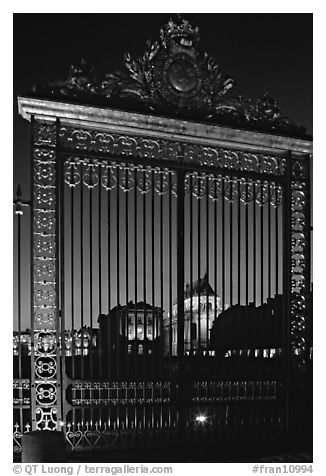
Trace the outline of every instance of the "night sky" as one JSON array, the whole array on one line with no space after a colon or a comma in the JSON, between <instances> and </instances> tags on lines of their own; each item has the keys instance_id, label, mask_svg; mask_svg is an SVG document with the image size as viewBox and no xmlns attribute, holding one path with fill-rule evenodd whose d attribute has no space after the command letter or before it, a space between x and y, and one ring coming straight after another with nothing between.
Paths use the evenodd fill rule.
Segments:
<instances>
[{"instance_id":1,"label":"night sky","mask_svg":"<svg viewBox=\"0 0 326 476\"><path fill-rule=\"evenodd\" d=\"M33 85L66 78L70 64L77 64L83 57L95 68L98 76L103 77L106 72L111 72L122 67L123 55L128 51L134 56L142 55L147 39L158 39L160 27L168 21L172 14L14 14L14 185L14 193L18 183L22 184L24 198L29 198L29 128L27 122L18 116L16 96L32 90ZM203 13L199 14L183 14L189 21L200 28L200 48L216 59L224 73L236 79L238 91L249 97L259 97L269 91L278 101L282 114L294 120L298 125L306 127L308 134L312 134L312 14L232 14Z\"/></svg>"}]
</instances>

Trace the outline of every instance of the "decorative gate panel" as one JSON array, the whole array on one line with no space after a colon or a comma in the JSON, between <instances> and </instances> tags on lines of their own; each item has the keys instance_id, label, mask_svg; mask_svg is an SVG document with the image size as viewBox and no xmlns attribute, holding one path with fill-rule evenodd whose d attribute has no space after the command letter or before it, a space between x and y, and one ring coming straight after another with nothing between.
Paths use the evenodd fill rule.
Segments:
<instances>
[{"instance_id":1,"label":"decorative gate panel","mask_svg":"<svg viewBox=\"0 0 326 476\"><path fill-rule=\"evenodd\" d=\"M286 364L286 316L283 286L283 251L284 229L283 200L287 158L281 156L211 148L211 161L207 161L207 148L174 142L123 136L60 126L61 194L61 218L62 320L65 333L60 339L65 342L63 368L66 375L65 411L67 415L67 438L72 449L117 448L173 444L173 434L183 429L189 444L198 444L196 433L210 441L227 434L232 440L236 428L242 428L244 439L249 428L254 428L253 439L278 439L285 429L284 406L286 399L286 382L280 378ZM205 415L205 433L196 419Z\"/></svg>"},{"instance_id":2,"label":"decorative gate panel","mask_svg":"<svg viewBox=\"0 0 326 476\"><path fill-rule=\"evenodd\" d=\"M33 143L32 147L33 167L32 209L33 215L32 257L32 329L32 347L31 356L33 371L31 376L32 410L32 429L58 429L58 424L61 418L61 402L58 388L61 379L60 374L59 324L58 261L58 176L57 172L58 162L56 154L57 138L57 128L53 124L37 123L32 128Z\"/></svg>"}]
</instances>

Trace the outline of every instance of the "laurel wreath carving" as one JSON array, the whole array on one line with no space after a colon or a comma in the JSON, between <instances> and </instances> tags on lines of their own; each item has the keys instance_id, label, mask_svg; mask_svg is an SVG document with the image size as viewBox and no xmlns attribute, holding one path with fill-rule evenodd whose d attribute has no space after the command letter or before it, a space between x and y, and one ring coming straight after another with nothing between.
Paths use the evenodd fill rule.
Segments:
<instances>
[{"instance_id":1,"label":"laurel wreath carving","mask_svg":"<svg viewBox=\"0 0 326 476\"><path fill-rule=\"evenodd\" d=\"M281 115L279 107L275 99L268 92L261 98L254 100L240 95L229 97L235 86L235 81L222 73L220 66L206 52L202 53L197 47L199 40L198 28L193 28L187 20L178 18L176 22L171 19L160 31L160 41L147 40L143 55L134 59L130 53L125 54L123 67L120 71L110 72L102 80L97 78L94 70L84 59L77 65L70 67L67 79L63 81L56 81L43 88L39 88L37 92L42 95L63 96L81 99L92 102L97 102L124 108L132 107L141 111L151 111L169 113L162 101L162 97L154 80L154 72L157 65L157 60L161 54L169 55L172 43L183 40L191 45L192 53L201 72L202 85L197 97L176 105L171 104L170 113L182 117L186 112L188 117L192 112L195 119L207 119L220 124L259 129L291 134L304 135L304 129L298 127L289 119Z\"/></svg>"}]
</instances>

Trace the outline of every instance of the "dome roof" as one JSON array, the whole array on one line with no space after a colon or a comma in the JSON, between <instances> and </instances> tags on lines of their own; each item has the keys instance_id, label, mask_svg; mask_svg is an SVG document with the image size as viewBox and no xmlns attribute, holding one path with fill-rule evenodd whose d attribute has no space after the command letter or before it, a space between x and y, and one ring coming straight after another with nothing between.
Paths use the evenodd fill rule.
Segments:
<instances>
[{"instance_id":1,"label":"dome roof","mask_svg":"<svg viewBox=\"0 0 326 476\"><path fill-rule=\"evenodd\" d=\"M197 281L193 282L192 286L188 283L187 283L184 294L185 298L189 298L192 293L192 295L197 294L202 294L211 295L215 296L216 293L213 290L208 281L208 277L206 272L205 275Z\"/></svg>"}]
</instances>

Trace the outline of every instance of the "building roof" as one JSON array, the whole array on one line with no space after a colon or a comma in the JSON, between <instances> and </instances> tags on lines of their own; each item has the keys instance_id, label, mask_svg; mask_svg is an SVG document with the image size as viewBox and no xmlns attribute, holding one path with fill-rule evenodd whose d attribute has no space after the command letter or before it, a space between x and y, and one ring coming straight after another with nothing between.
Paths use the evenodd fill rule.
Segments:
<instances>
[{"instance_id":1,"label":"building roof","mask_svg":"<svg viewBox=\"0 0 326 476\"><path fill-rule=\"evenodd\" d=\"M215 293L208 281L208 277L206 272L203 277L196 281L195 280L191 286L188 282L186 286L184 293L185 298L187 298L195 294L215 295Z\"/></svg>"},{"instance_id":2,"label":"building roof","mask_svg":"<svg viewBox=\"0 0 326 476\"><path fill-rule=\"evenodd\" d=\"M221 312L218 318L213 324L211 331L211 341L214 348L221 349L240 349L277 347L282 347L283 343L282 324L283 326L284 309L283 305L284 299L283 295L278 295L269 299L263 304L256 307L254 302L247 305L236 304Z\"/></svg>"},{"instance_id":3,"label":"building roof","mask_svg":"<svg viewBox=\"0 0 326 476\"><path fill-rule=\"evenodd\" d=\"M127 311L134 312L136 311L141 313L143 311L153 312L159 314L163 314L163 309L159 307L155 306L152 305L143 301L140 301L135 304L133 301L129 301L127 305L120 305L116 306L110 310L109 315L118 312L116 311L123 312ZM103 314L98 317L104 316Z\"/></svg>"}]
</instances>

